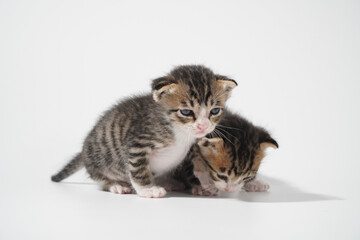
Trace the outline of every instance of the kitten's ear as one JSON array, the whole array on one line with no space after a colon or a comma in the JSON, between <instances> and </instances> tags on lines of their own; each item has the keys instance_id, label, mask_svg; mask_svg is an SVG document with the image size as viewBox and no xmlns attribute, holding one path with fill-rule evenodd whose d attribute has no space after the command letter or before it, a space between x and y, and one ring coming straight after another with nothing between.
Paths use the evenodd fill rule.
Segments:
<instances>
[{"instance_id":1,"label":"kitten's ear","mask_svg":"<svg viewBox=\"0 0 360 240\"><path fill-rule=\"evenodd\" d=\"M201 147L210 147L208 146L214 147L218 144L223 143L223 142L222 138L209 138L203 137L203 138L199 140L197 144Z\"/></svg>"},{"instance_id":2,"label":"kitten's ear","mask_svg":"<svg viewBox=\"0 0 360 240\"><path fill-rule=\"evenodd\" d=\"M227 77L220 75L216 75L217 84L223 89L226 91L230 91L238 85L236 81Z\"/></svg>"},{"instance_id":3,"label":"kitten's ear","mask_svg":"<svg viewBox=\"0 0 360 240\"><path fill-rule=\"evenodd\" d=\"M257 128L259 132L259 140L260 146L262 149L266 149L267 147L271 147L275 149L279 148L279 146L276 140L273 139L270 135L264 128L258 127Z\"/></svg>"},{"instance_id":4,"label":"kitten's ear","mask_svg":"<svg viewBox=\"0 0 360 240\"><path fill-rule=\"evenodd\" d=\"M161 99L164 95L173 93L177 88L178 85L168 77L163 77L153 80L152 85L152 89L153 99L157 102L161 100Z\"/></svg>"},{"instance_id":5,"label":"kitten's ear","mask_svg":"<svg viewBox=\"0 0 360 240\"><path fill-rule=\"evenodd\" d=\"M275 149L279 148L279 146L277 142L272 138L270 136L266 138L261 141L260 146L261 149L264 150L269 147L271 147Z\"/></svg>"}]
</instances>

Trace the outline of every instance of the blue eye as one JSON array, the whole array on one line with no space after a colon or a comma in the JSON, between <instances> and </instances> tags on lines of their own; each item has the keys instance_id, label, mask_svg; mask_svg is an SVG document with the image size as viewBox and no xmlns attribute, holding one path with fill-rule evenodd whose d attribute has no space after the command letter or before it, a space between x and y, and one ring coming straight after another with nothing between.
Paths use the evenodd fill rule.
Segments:
<instances>
[{"instance_id":1,"label":"blue eye","mask_svg":"<svg viewBox=\"0 0 360 240\"><path fill-rule=\"evenodd\" d=\"M210 112L212 115L216 115L220 112L220 108L214 108L213 109L212 108Z\"/></svg>"},{"instance_id":2,"label":"blue eye","mask_svg":"<svg viewBox=\"0 0 360 240\"><path fill-rule=\"evenodd\" d=\"M192 110L187 109L184 109L180 110L180 113L185 116L189 116L193 114Z\"/></svg>"}]
</instances>

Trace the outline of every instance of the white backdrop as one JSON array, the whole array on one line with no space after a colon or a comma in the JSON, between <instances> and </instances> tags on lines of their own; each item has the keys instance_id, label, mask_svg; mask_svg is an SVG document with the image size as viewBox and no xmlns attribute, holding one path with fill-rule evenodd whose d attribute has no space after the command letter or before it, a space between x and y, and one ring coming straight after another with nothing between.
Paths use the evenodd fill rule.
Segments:
<instances>
[{"instance_id":1,"label":"white backdrop","mask_svg":"<svg viewBox=\"0 0 360 240\"><path fill-rule=\"evenodd\" d=\"M42 1L0 0L0 9L0 239L125 239L155 238L160 239L206 238L295 239L359 239L360 205L359 149L360 123L360 1L126 1L94 0ZM82 141L100 114L122 97L150 90L151 79L161 76L178 64L204 64L218 73L230 76L239 83L228 105L255 123L268 128L280 145L279 150L270 151L260 170L263 176L271 185L270 193L243 193L215 198L201 198L183 194L171 194L165 199L144 199L130 195L122 196L98 191L83 171L61 184L50 183L50 177L74 154L80 150Z\"/></svg>"}]
</instances>

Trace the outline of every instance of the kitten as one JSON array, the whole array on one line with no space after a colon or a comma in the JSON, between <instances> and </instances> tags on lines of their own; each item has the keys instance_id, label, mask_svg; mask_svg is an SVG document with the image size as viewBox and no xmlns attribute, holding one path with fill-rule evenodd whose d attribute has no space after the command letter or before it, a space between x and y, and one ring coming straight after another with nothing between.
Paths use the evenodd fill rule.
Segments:
<instances>
[{"instance_id":1,"label":"kitten","mask_svg":"<svg viewBox=\"0 0 360 240\"><path fill-rule=\"evenodd\" d=\"M165 189L154 183L155 178L164 174L175 168L182 161L197 138L201 138L213 131L222 114L222 110L233 88L238 84L234 81L224 76L214 74L211 70L205 67L196 65L189 65L176 67L166 76L153 80L152 85L152 94L127 98L106 112L99 120L85 139L82 150L57 174L51 177L53 181L58 182L69 176L84 166L91 178L101 184L103 189L115 193L130 193L134 191L142 197L163 197L166 193Z\"/></svg>"},{"instance_id":2,"label":"kitten","mask_svg":"<svg viewBox=\"0 0 360 240\"><path fill-rule=\"evenodd\" d=\"M255 126L240 116L232 113L226 110L223 114L223 118L217 126L213 133L201 139L194 145L181 166L179 172L183 171L183 177L186 176L188 185L192 186L192 193L196 195L217 195L218 191L235 192L243 189L247 191L267 191L270 186L256 179L256 174L261 162L265 155L265 150L269 147L278 148L278 144L265 129Z\"/></svg>"}]
</instances>

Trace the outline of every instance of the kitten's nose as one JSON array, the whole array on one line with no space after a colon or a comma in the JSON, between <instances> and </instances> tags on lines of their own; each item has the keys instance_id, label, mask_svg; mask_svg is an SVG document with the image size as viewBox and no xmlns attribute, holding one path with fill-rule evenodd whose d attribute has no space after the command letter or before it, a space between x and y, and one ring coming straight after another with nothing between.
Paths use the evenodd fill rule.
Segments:
<instances>
[{"instance_id":1,"label":"kitten's nose","mask_svg":"<svg viewBox=\"0 0 360 240\"><path fill-rule=\"evenodd\" d=\"M197 124L197 129L202 130L200 131L206 130L209 126L210 125L206 122L202 122L202 123Z\"/></svg>"}]
</instances>

